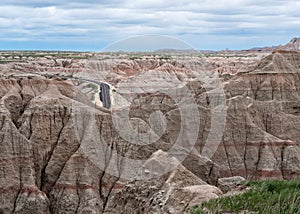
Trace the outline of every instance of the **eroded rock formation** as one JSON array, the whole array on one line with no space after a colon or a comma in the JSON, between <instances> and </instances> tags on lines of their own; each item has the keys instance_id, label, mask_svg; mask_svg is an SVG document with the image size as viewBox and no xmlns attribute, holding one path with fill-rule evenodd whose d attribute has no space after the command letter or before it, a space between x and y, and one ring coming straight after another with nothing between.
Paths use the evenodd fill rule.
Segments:
<instances>
[{"instance_id":1,"label":"eroded rock formation","mask_svg":"<svg viewBox=\"0 0 300 214\"><path fill-rule=\"evenodd\" d=\"M211 87L208 87L197 78L216 84L211 77L219 67L202 58L174 60L163 59L143 60L129 59L90 65L87 70L105 70L105 80L116 85L117 92L126 98L129 86L139 87L129 106L129 125L139 133L151 133L156 142L146 145L139 145L122 138L113 121L112 112L96 106L76 86L76 80L52 75L55 66L62 68L66 75L68 70L80 65L78 61L65 63L58 61L53 61L48 72L44 63L41 69L26 71L34 62L25 67L21 64L6 66L10 69L17 69L12 77L5 70L0 87L0 213L168 213L179 213L186 212L190 206L221 195L221 191L212 185L216 185L218 178L240 175L248 179L264 179L275 178L292 179L300 176L300 131L300 110L299 93L300 89L299 56L298 52L277 51L264 58L253 68L247 70L228 72L229 76L225 78L222 71L220 80L224 88L224 98ZM145 166L175 164L175 168L160 176L145 180L124 179L127 168L125 157L135 160L146 159ZM199 121L199 130L191 130L180 135L180 131L189 125L182 120L178 103L186 103L184 87L192 92L200 117L187 118L191 121ZM214 109L226 109L224 131L214 154L208 158L203 150L213 150L214 142L209 142L209 137ZM195 145L189 151L182 143L172 152L168 152L178 137L182 136L181 142L188 142L196 131ZM88 152L83 149L83 145L94 145L101 150L100 163L92 159L92 148L88 147ZM176 92L177 100L163 93L168 88ZM146 168L142 173L155 175L157 168ZM165 164L156 160L162 156L168 160ZM181 155L186 155L182 163L175 159ZM151 114L156 111L162 112L150 120ZM85 110L78 113L74 106ZM114 109L116 112L125 110L121 107ZM94 121L93 128L89 127L90 121ZM115 169L115 173L111 173L109 169ZM115 156L113 151L118 152L119 156ZM165 84L160 86L162 80Z\"/></svg>"}]
</instances>

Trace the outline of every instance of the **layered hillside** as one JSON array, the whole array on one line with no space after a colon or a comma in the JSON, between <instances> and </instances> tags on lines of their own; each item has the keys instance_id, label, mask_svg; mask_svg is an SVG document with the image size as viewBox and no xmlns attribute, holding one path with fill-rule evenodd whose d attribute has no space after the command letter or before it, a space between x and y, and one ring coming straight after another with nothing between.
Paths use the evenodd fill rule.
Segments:
<instances>
[{"instance_id":1,"label":"layered hillside","mask_svg":"<svg viewBox=\"0 0 300 214\"><path fill-rule=\"evenodd\" d=\"M300 70L300 52L295 51L277 50L271 54L263 58L256 68L255 67L254 72L269 73L298 73Z\"/></svg>"},{"instance_id":2,"label":"layered hillside","mask_svg":"<svg viewBox=\"0 0 300 214\"><path fill-rule=\"evenodd\" d=\"M300 117L300 95L299 54L295 52L275 51L261 60L253 67L246 69L247 65L251 65L257 61L257 56L246 60L241 57L240 64L232 64L232 58L223 57L221 62L218 58L208 59L202 56L163 58L151 57L138 59L129 57L115 60L101 58L69 60L44 59L44 64L39 58L26 62L13 62L1 66L0 104L0 213L184 213L192 206L208 199L218 197L223 194L216 186L218 178L240 175L248 179L268 179L272 178L291 179L300 177ZM115 87L115 101L111 110L105 109L93 102L87 92L98 96L98 91L89 91L83 84L89 84L96 80L108 82ZM239 68L227 72L228 65ZM217 90L220 85L224 92ZM237 57L233 63L239 63ZM220 78L215 77L219 71Z\"/></svg>"}]
</instances>

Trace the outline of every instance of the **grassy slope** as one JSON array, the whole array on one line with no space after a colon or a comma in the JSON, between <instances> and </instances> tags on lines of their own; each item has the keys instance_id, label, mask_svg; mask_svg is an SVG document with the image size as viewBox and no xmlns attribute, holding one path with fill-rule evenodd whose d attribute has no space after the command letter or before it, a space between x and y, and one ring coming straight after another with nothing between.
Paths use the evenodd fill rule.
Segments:
<instances>
[{"instance_id":1,"label":"grassy slope","mask_svg":"<svg viewBox=\"0 0 300 214\"><path fill-rule=\"evenodd\" d=\"M251 189L243 194L232 196L215 199L208 201L197 207L195 207L189 212L192 214L217 213L243 213L243 211L253 211L244 213L274 214L295 214L300 213L300 179L297 180L289 181L272 180L266 181L252 181L245 184L251 187Z\"/></svg>"}]
</instances>

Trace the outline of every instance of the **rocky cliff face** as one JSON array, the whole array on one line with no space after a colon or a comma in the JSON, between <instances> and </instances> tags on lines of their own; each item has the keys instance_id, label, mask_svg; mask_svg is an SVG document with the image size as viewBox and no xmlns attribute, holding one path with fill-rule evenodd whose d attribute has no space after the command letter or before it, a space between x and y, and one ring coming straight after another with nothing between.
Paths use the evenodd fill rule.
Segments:
<instances>
[{"instance_id":1,"label":"rocky cliff face","mask_svg":"<svg viewBox=\"0 0 300 214\"><path fill-rule=\"evenodd\" d=\"M1 213L102 213L107 207L108 202L115 203L110 201L115 192L123 188L124 182L120 180L122 167L120 169L120 176L111 176L101 169L81 150L80 146L85 137L75 134L74 120L71 106L74 101L91 108L83 96L74 96L75 88L71 85L58 80L33 79L21 78L19 79L9 79L1 81L1 180ZM113 124L110 115L104 112L98 111L96 117L98 130L109 145L119 151L123 155L127 154L133 157L142 157L143 155L134 148L128 149L128 143L118 139L116 132L113 128ZM179 173L182 188L193 185L202 185L206 183L182 166L179 166L177 174L175 169L172 177ZM144 151L145 155L153 153L158 149L154 147ZM107 161L104 166L110 165L110 154L106 151ZM179 181L173 182L169 177L169 185ZM162 183L156 185L162 185L167 180L162 179ZM186 192L193 199L193 194ZM212 188L212 197L214 191L220 192ZM82 117L83 121L90 118ZM148 188L148 184L143 187Z\"/></svg>"},{"instance_id":2,"label":"rocky cliff face","mask_svg":"<svg viewBox=\"0 0 300 214\"><path fill-rule=\"evenodd\" d=\"M300 89L298 53L280 51L263 58L256 68L220 79L224 85L224 97L197 79L200 75L203 80L209 81L217 67L201 59L187 60L119 61L113 65L106 62L100 69L111 69L105 74L106 80L116 84L118 93L125 96L129 85L135 84L139 87L138 96L133 97L129 109L129 125L140 134L135 137L142 142L143 134L150 133L155 142L147 145L134 144L129 140L123 138L115 123L113 115L123 111L123 107L112 112L96 106L77 88L74 80L49 79L38 75L9 76L4 73L0 86L0 213L184 213L193 205L223 194L216 186L218 178L239 175L249 179L262 179L277 178L292 179L300 176L300 159L299 154L300 125L299 121L300 111L299 93ZM186 102L184 87L193 92L199 116L195 115L187 120L181 117L182 110L178 104ZM220 141L216 144L210 136L215 113L225 108L227 113ZM141 169L136 169L138 174L130 176L126 174L130 168L126 162L129 158L133 160L145 160ZM176 92L178 100L161 92L168 87ZM196 127L199 122L199 129L182 133L183 127L190 127L191 123ZM195 143L190 150L185 146L195 137ZM162 174L160 169L169 165L172 169ZM147 87L160 88L159 92L154 90L149 92ZM136 180L141 172L146 180ZM179 137L179 144L170 152ZM169 84L160 86L162 79ZM181 155L185 156L183 161L178 161ZM10 69L17 68L16 65L9 65ZM84 110L78 112L74 106ZM93 119L93 127L88 126ZM153 115L157 110L162 113ZM145 80L144 75L148 77L146 85ZM27 72L24 67L20 72ZM210 151L215 151L209 156Z\"/></svg>"}]
</instances>

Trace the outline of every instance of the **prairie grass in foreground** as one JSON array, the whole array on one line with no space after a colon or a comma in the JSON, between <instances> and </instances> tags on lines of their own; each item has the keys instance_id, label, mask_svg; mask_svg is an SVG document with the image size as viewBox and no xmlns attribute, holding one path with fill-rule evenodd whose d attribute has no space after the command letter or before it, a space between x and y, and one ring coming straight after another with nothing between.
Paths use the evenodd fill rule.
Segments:
<instances>
[{"instance_id":1,"label":"prairie grass in foreground","mask_svg":"<svg viewBox=\"0 0 300 214\"><path fill-rule=\"evenodd\" d=\"M190 212L191 214L222 213L238 213L281 214L295 214L300 213L300 179L289 181L276 180L260 181L250 181L245 184L250 187L250 190L244 193L238 195L223 197L216 199L211 200L191 209Z\"/></svg>"}]
</instances>

